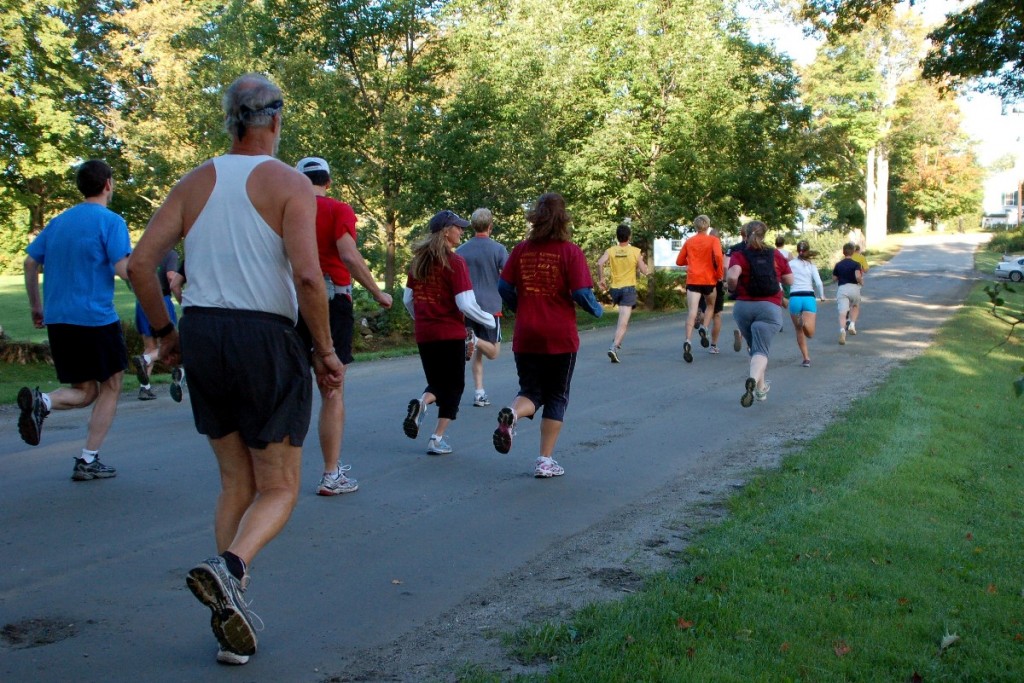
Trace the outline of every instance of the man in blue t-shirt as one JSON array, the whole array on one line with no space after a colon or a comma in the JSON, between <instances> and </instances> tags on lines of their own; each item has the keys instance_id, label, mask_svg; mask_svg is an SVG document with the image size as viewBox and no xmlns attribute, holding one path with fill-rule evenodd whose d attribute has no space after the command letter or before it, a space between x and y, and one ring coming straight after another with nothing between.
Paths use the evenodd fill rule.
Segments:
<instances>
[{"instance_id":1,"label":"man in blue t-shirt","mask_svg":"<svg viewBox=\"0 0 1024 683\"><path fill-rule=\"evenodd\" d=\"M23 386L19 392L19 434L30 445L39 445L42 423L50 411L94 406L82 455L75 457L72 480L79 481L114 477L117 470L99 461L98 451L114 419L128 358L122 327L113 303L115 275L127 280L127 261L132 248L124 218L107 209L114 187L111 167L102 160L88 160L79 167L75 181L85 200L52 219L26 249L25 278L33 323L38 328L46 327L58 381L71 385L46 394ZM42 300L40 299L39 272L45 272Z\"/></svg>"},{"instance_id":2,"label":"man in blue t-shirt","mask_svg":"<svg viewBox=\"0 0 1024 683\"><path fill-rule=\"evenodd\" d=\"M500 353L500 320L502 303L498 290L498 280L509 255L505 247L491 238L493 227L493 216L491 211L485 208L478 208L470 217L475 236L457 248L456 252L466 260L474 294L479 305L484 311L494 315L498 323L494 328L488 328L467 318L467 360L471 361L471 368L475 386L473 405L479 407L491 405L484 387L483 374L483 357L494 361Z\"/></svg>"},{"instance_id":3,"label":"man in blue t-shirt","mask_svg":"<svg viewBox=\"0 0 1024 683\"><path fill-rule=\"evenodd\" d=\"M844 258L834 266L833 275L838 285L837 298L840 327L838 344L845 346L847 331L852 335L857 335L856 325L861 301L861 289L863 281L863 272L860 264L852 258L855 250L853 243L848 243L843 246Z\"/></svg>"}]
</instances>

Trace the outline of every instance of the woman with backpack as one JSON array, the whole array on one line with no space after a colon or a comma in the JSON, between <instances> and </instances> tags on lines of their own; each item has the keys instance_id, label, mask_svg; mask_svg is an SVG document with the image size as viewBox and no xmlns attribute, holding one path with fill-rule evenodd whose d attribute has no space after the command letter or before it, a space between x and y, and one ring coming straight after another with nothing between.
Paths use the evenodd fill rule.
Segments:
<instances>
[{"instance_id":1,"label":"woman with backpack","mask_svg":"<svg viewBox=\"0 0 1024 683\"><path fill-rule=\"evenodd\" d=\"M745 240L744 250L733 250L727 274L727 288L736 294L736 302L733 309L734 320L750 350L750 361L748 377L745 381L745 390L740 402L743 407L750 407L755 399L765 401L771 385L765 378L772 338L783 328L782 304L783 296L782 285L791 285L794 279L787 260L764 240L768 228L762 221L750 221L742 227Z\"/></svg>"}]
</instances>

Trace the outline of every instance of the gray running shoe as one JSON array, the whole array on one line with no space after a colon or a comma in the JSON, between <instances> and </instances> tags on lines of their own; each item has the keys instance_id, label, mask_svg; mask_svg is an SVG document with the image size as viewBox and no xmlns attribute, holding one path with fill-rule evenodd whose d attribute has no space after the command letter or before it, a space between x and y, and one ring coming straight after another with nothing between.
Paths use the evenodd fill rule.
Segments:
<instances>
[{"instance_id":1,"label":"gray running shoe","mask_svg":"<svg viewBox=\"0 0 1024 683\"><path fill-rule=\"evenodd\" d=\"M770 383L767 379L764 382L764 390L755 389L754 394L754 398L758 401L766 401L770 387Z\"/></svg>"},{"instance_id":2,"label":"gray running shoe","mask_svg":"<svg viewBox=\"0 0 1024 683\"><path fill-rule=\"evenodd\" d=\"M136 372L136 376L140 385L146 385L150 383L150 378L146 367L147 365L143 356L144 355L137 355L132 357L132 362Z\"/></svg>"},{"instance_id":3,"label":"gray running shoe","mask_svg":"<svg viewBox=\"0 0 1024 683\"><path fill-rule=\"evenodd\" d=\"M692 363L693 359L692 353L692 349L691 345L689 341L684 341L683 354L684 361L688 363Z\"/></svg>"},{"instance_id":4,"label":"gray running shoe","mask_svg":"<svg viewBox=\"0 0 1024 683\"><path fill-rule=\"evenodd\" d=\"M182 387L182 383L184 379L184 371L181 366L177 366L172 371L171 376L172 382L169 392L172 399L176 402L181 402L183 398Z\"/></svg>"},{"instance_id":5,"label":"gray running shoe","mask_svg":"<svg viewBox=\"0 0 1024 683\"><path fill-rule=\"evenodd\" d=\"M98 455L93 462L87 464L83 459L76 457L72 476L72 480L79 481L85 481L95 479L111 478L116 476L116 469L100 462Z\"/></svg>"},{"instance_id":6,"label":"gray running shoe","mask_svg":"<svg viewBox=\"0 0 1024 683\"><path fill-rule=\"evenodd\" d=\"M140 387L138 398L138 400L142 401L155 400L157 397L153 391L151 387Z\"/></svg>"},{"instance_id":7,"label":"gray running shoe","mask_svg":"<svg viewBox=\"0 0 1024 683\"><path fill-rule=\"evenodd\" d=\"M473 402L473 406L478 407L485 407L490 405L489 397L485 394L476 394Z\"/></svg>"},{"instance_id":8,"label":"gray running shoe","mask_svg":"<svg viewBox=\"0 0 1024 683\"><path fill-rule=\"evenodd\" d=\"M323 474L318 486L317 495L326 496L330 496L351 493L358 490L358 484L357 480L347 477L345 473L351 469L351 465L338 466L334 474Z\"/></svg>"},{"instance_id":9,"label":"gray running shoe","mask_svg":"<svg viewBox=\"0 0 1024 683\"><path fill-rule=\"evenodd\" d=\"M22 439L29 445L35 446L39 444L41 439L41 430L43 422L50 412L46 409L42 399L42 395L37 386L34 390L23 386L19 391L17 398L17 402L21 412L18 423L19 433Z\"/></svg>"},{"instance_id":10,"label":"gray running shoe","mask_svg":"<svg viewBox=\"0 0 1024 683\"><path fill-rule=\"evenodd\" d=\"M734 338L733 347L735 352L740 352L742 348L742 335L738 329L734 329Z\"/></svg>"},{"instance_id":11,"label":"gray running shoe","mask_svg":"<svg viewBox=\"0 0 1024 683\"><path fill-rule=\"evenodd\" d=\"M453 449L447 440L442 436L431 436L431 437L428 443L427 453L431 455L443 455L452 453Z\"/></svg>"},{"instance_id":12,"label":"gray running shoe","mask_svg":"<svg viewBox=\"0 0 1024 683\"><path fill-rule=\"evenodd\" d=\"M221 649L237 655L250 656L256 652L257 644L256 632L253 623L254 617L243 598L244 587L229 571L223 558L218 555L201 563L189 571L186 581L188 587L198 600L211 610L211 627Z\"/></svg>"},{"instance_id":13,"label":"gray running shoe","mask_svg":"<svg viewBox=\"0 0 1024 683\"><path fill-rule=\"evenodd\" d=\"M619 363L620 361L617 355L618 347L613 346L608 349L608 355L612 363Z\"/></svg>"},{"instance_id":14,"label":"gray running shoe","mask_svg":"<svg viewBox=\"0 0 1024 683\"><path fill-rule=\"evenodd\" d=\"M403 430L406 436L412 439L417 438L420 425L425 415L426 407L420 399L414 399L409 402L407 415L403 423Z\"/></svg>"},{"instance_id":15,"label":"gray running shoe","mask_svg":"<svg viewBox=\"0 0 1024 683\"><path fill-rule=\"evenodd\" d=\"M503 454L507 454L511 448L513 436L515 435L514 428L516 420L513 412L510 407L503 407L499 412L497 417L498 425L497 429L494 431L492 439L496 451Z\"/></svg>"},{"instance_id":16,"label":"gray running shoe","mask_svg":"<svg viewBox=\"0 0 1024 683\"><path fill-rule=\"evenodd\" d=\"M710 342L705 326L701 326L697 329L700 339L700 343L703 348L709 348Z\"/></svg>"},{"instance_id":17,"label":"gray running shoe","mask_svg":"<svg viewBox=\"0 0 1024 683\"><path fill-rule=\"evenodd\" d=\"M846 341L847 333L845 329L844 329L840 331L838 341L839 345L845 345Z\"/></svg>"},{"instance_id":18,"label":"gray running shoe","mask_svg":"<svg viewBox=\"0 0 1024 683\"><path fill-rule=\"evenodd\" d=\"M745 381L745 392L741 398L741 406L746 408L752 406L753 402L756 385L756 380L749 376Z\"/></svg>"}]
</instances>

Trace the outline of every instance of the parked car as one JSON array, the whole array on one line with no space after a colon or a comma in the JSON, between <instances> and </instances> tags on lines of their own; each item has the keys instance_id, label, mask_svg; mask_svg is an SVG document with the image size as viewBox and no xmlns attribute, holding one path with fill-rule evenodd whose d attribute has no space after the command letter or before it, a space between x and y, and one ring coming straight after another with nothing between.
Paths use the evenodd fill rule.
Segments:
<instances>
[{"instance_id":1,"label":"parked car","mask_svg":"<svg viewBox=\"0 0 1024 683\"><path fill-rule=\"evenodd\" d=\"M1014 282L1020 282L1024 277L1024 257L1015 256L1007 260L1001 260L997 265L994 272L997 277L1003 278L1007 278Z\"/></svg>"}]
</instances>

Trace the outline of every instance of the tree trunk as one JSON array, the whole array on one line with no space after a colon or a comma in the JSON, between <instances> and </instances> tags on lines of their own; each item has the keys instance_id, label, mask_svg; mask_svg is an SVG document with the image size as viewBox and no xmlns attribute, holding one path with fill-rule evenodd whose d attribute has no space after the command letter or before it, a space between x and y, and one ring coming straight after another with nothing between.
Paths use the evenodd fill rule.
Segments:
<instances>
[{"instance_id":1,"label":"tree trunk","mask_svg":"<svg viewBox=\"0 0 1024 683\"><path fill-rule=\"evenodd\" d=\"M395 212L389 209L386 211L385 234L385 240L386 250L384 279L385 283L385 291L392 292L396 279L397 226Z\"/></svg>"},{"instance_id":2,"label":"tree trunk","mask_svg":"<svg viewBox=\"0 0 1024 683\"><path fill-rule=\"evenodd\" d=\"M875 207L873 219L865 233L865 249L870 244L877 244L884 241L887 231L888 197L889 161L885 148L879 148L875 158L876 165L875 180L876 184L875 193Z\"/></svg>"},{"instance_id":3,"label":"tree trunk","mask_svg":"<svg viewBox=\"0 0 1024 683\"><path fill-rule=\"evenodd\" d=\"M876 181L876 147L868 149L865 176L864 232L866 241L868 236L871 232L871 227L875 217L877 188Z\"/></svg>"}]
</instances>

